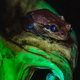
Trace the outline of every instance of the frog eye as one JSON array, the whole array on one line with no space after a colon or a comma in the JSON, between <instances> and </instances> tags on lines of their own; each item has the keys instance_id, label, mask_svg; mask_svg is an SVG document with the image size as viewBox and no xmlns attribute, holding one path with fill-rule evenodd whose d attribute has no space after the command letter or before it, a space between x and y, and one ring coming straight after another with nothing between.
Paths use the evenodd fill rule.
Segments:
<instances>
[{"instance_id":1,"label":"frog eye","mask_svg":"<svg viewBox=\"0 0 80 80\"><path fill-rule=\"evenodd\" d=\"M54 31L52 32L57 31L57 29L54 25L52 26L51 27L51 31Z\"/></svg>"}]
</instances>

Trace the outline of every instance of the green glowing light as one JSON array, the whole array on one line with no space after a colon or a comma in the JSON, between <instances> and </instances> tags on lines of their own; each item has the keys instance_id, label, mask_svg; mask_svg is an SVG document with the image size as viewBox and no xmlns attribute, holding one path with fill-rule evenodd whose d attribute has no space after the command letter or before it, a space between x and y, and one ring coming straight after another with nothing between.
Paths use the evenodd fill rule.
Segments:
<instances>
[{"instance_id":1,"label":"green glowing light","mask_svg":"<svg viewBox=\"0 0 80 80\"><path fill-rule=\"evenodd\" d=\"M77 40L76 35L74 30L70 32L72 33L70 35L74 42L77 44Z\"/></svg>"},{"instance_id":2,"label":"green glowing light","mask_svg":"<svg viewBox=\"0 0 80 80\"><path fill-rule=\"evenodd\" d=\"M52 70L52 71L56 77L57 76L60 80L60 78L58 74L55 70Z\"/></svg>"},{"instance_id":3,"label":"green glowing light","mask_svg":"<svg viewBox=\"0 0 80 80\"><path fill-rule=\"evenodd\" d=\"M31 52L35 53L46 56L46 57L50 58L50 56L48 55L43 51L39 49L34 48L36 47L26 46L26 49Z\"/></svg>"},{"instance_id":4,"label":"green glowing light","mask_svg":"<svg viewBox=\"0 0 80 80\"><path fill-rule=\"evenodd\" d=\"M48 73L46 77L46 80L55 80L56 79L55 76L54 77L52 73Z\"/></svg>"},{"instance_id":5,"label":"green glowing light","mask_svg":"<svg viewBox=\"0 0 80 80\"><path fill-rule=\"evenodd\" d=\"M65 74L65 71L67 68L69 71L70 72L69 68L70 69L69 65L65 62L64 61L62 58L63 62L65 63L61 63L59 58L53 53L55 55L53 56L52 57L54 60L55 63L56 61L56 64L61 64L59 65L63 66L62 72L58 67L59 66L57 66L53 63L48 60L50 58L52 58L47 56L50 56L48 55L44 52L33 47L34 48L31 47L27 49L29 52L23 51L23 50L19 52L16 52L16 56L14 57L8 56L10 57L12 58L9 59L6 57L4 57L3 63L4 61L3 68L4 69L2 69L5 74L5 78L7 78L4 80L11 80L9 79L15 80L16 77L18 79L16 80L20 80L21 77L20 77L23 73L24 72L24 74L23 79L25 75L26 75L24 71L25 70L25 68L29 67L30 66L35 66L40 67L41 66L45 66L51 69L56 71L58 74L60 78L60 80L64 80L64 76L63 71ZM5 52L5 55L6 56L7 56L6 54L8 49L9 49L10 53L9 52L9 56L10 54L14 56L12 52L11 53L10 49L5 46L2 41L0 39L0 41L3 47L1 48L3 49L4 46L5 51L3 51L2 49L2 53ZM44 58L41 56L35 54L45 55L44 56L49 58L47 59ZM33 54L29 53L31 52L35 53ZM26 73L28 71L27 69ZM4 54L1 54L3 55L4 55ZM5 67L6 65L6 69ZM66 78L65 80L67 80Z\"/></svg>"}]
</instances>

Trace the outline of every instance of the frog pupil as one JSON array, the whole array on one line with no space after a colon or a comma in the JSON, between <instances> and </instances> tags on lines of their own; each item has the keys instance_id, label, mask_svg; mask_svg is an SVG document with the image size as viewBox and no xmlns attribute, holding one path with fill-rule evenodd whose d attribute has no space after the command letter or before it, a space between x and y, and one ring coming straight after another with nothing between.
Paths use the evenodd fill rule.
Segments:
<instances>
[{"instance_id":1,"label":"frog pupil","mask_svg":"<svg viewBox=\"0 0 80 80\"><path fill-rule=\"evenodd\" d=\"M58 30L56 29L55 25L52 25L51 27L51 31L53 31L53 32Z\"/></svg>"},{"instance_id":2,"label":"frog pupil","mask_svg":"<svg viewBox=\"0 0 80 80\"><path fill-rule=\"evenodd\" d=\"M55 31L57 29L54 27L52 27L52 31Z\"/></svg>"}]
</instances>

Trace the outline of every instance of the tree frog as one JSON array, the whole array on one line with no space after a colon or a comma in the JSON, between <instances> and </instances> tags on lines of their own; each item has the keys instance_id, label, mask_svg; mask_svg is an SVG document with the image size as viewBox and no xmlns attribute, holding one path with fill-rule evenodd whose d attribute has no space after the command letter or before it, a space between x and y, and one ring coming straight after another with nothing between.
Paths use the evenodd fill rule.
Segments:
<instances>
[{"instance_id":1,"label":"tree frog","mask_svg":"<svg viewBox=\"0 0 80 80\"><path fill-rule=\"evenodd\" d=\"M50 10L46 9L41 9L39 10L33 11L28 13L24 16L22 20L22 25L24 26L22 26L24 29L25 30L33 33L39 36L44 39L45 39L45 37L49 38L50 40L55 39L60 40L64 40L68 39L71 29L72 31L71 24L67 23L64 18L63 16L59 16L51 12Z\"/></svg>"}]
</instances>

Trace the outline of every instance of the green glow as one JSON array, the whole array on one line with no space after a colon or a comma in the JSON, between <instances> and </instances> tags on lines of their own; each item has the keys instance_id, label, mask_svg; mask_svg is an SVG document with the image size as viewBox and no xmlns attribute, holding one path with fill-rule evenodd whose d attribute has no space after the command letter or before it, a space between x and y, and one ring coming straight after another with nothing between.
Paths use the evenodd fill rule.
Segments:
<instances>
[{"instance_id":1,"label":"green glow","mask_svg":"<svg viewBox=\"0 0 80 80\"><path fill-rule=\"evenodd\" d=\"M28 72L29 68L24 71L24 76L23 74L22 80L25 80L26 75L28 75Z\"/></svg>"},{"instance_id":2,"label":"green glow","mask_svg":"<svg viewBox=\"0 0 80 80\"><path fill-rule=\"evenodd\" d=\"M72 53L75 58L76 56L76 51L74 47L72 49Z\"/></svg>"},{"instance_id":3,"label":"green glow","mask_svg":"<svg viewBox=\"0 0 80 80\"><path fill-rule=\"evenodd\" d=\"M10 80L10 79L14 80L17 74L18 79L17 77L17 80L21 79L19 77L23 72L24 69L28 66L28 67L31 66L46 66L52 69L55 69L58 74L59 74L60 78L60 80L64 80L64 77L62 71L53 63L48 60L47 60L44 58L40 56L31 54L27 52L19 52L21 53L17 53L16 57L18 58L16 59L12 58L14 59L8 59L5 57L3 61L4 62L3 66L4 70L5 73L6 71L5 77L6 79L4 80ZM24 67L20 66L19 68L20 63L24 63L22 65L26 64L25 65L25 67ZM14 67L12 63L14 62ZM5 45L5 47L4 50L6 47ZM36 51L35 49L34 51ZM6 69L5 67L6 65ZM22 69L20 68L22 67ZM15 72L14 70L15 68ZM10 65L7 65L8 64Z\"/></svg>"},{"instance_id":4,"label":"green glow","mask_svg":"<svg viewBox=\"0 0 80 80\"><path fill-rule=\"evenodd\" d=\"M70 35L74 42L77 44L77 40L76 35L74 31L75 30L73 30Z\"/></svg>"},{"instance_id":5,"label":"green glow","mask_svg":"<svg viewBox=\"0 0 80 80\"><path fill-rule=\"evenodd\" d=\"M62 71L55 64L44 58L39 56L41 56L33 55L33 54L27 53L27 54L25 53L25 56L24 53L20 53L19 55L17 55L19 59L19 61L22 61L23 60L23 62L27 64L27 66L45 66L51 68L51 69L55 69L56 71L59 74L61 80L64 80L64 77ZM26 62L27 61L27 62ZM25 66L26 66L26 65Z\"/></svg>"},{"instance_id":6,"label":"green glow","mask_svg":"<svg viewBox=\"0 0 80 80\"><path fill-rule=\"evenodd\" d=\"M36 47L26 46L26 50L30 51L31 52L39 54L47 57L48 58L50 58L49 54L48 56L44 51L34 48Z\"/></svg>"},{"instance_id":7,"label":"green glow","mask_svg":"<svg viewBox=\"0 0 80 80\"><path fill-rule=\"evenodd\" d=\"M52 52L53 54L59 57L63 60L68 64L67 60L58 54L57 54L54 52Z\"/></svg>"},{"instance_id":8,"label":"green glow","mask_svg":"<svg viewBox=\"0 0 80 80\"><path fill-rule=\"evenodd\" d=\"M46 59L40 56L36 55L23 51L18 53L17 52L16 59L12 57L12 59L8 59L5 57L3 61L4 62L3 67L5 74L6 72L5 77L6 79L4 80L11 80L9 79L15 80L16 75L17 76L17 80L20 80L20 75L22 75L25 68L29 67L30 66L45 66L52 69L52 70L56 69L54 70L59 74L60 78L60 80L64 80L63 72L57 67L59 66L57 66L53 63ZM68 64L64 61L63 62L65 63L61 63L59 62L59 58L55 56L52 56L55 62L58 62L56 63L64 66L62 67L66 66L66 68L68 68L69 70L69 68ZM33 48L34 49L30 48L29 52L30 51L36 54L37 54L38 51L39 53L40 54L40 51L41 53L42 55L42 51L37 50ZM14 62L14 67L12 63ZM4 49L6 49L6 46L5 47ZM23 74L26 75L26 73ZM6 51L8 50L4 50ZM6 69L5 67L6 65ZM15 68L15 72L14 70ZM12 53L11 54L12 56Z\"/></svg>"},{"instance_id":9,"label":"green glow","mask_svg":"<svg viewBox=\"0 0 80 80\"><path fill-rule=\"evenodd\" d=\"M54 70L51 71L54 73L55 77L56 75L60 80L60 78L56 71Z\"/></svg>"},{"instance_id":10,"label":"green glow","mask_svg":"<svg viewBox=\"0 0 80 80\"><path fill-rule=\"evenodd\" d=\"M1 40L0 41L0 57L4 56L5 57L14 58L14 56L9 48L5 46Z\"/></svg>"},{"instance_id":11,"label":"green glow","mask_svg":"<svg viewBox=\"0 0 80 80\"><path fill-rule=\"evenodd\" d=\"M52 73L48 73L46 77L46 80L56 80L56 75L55 77Z\"/></svg>"}]
</instances>

